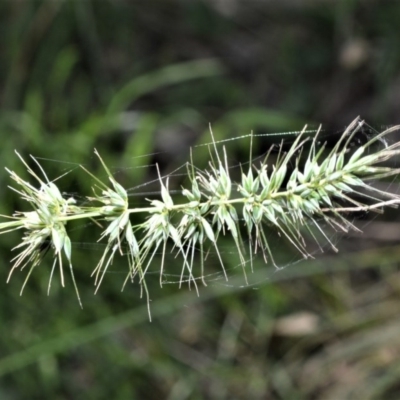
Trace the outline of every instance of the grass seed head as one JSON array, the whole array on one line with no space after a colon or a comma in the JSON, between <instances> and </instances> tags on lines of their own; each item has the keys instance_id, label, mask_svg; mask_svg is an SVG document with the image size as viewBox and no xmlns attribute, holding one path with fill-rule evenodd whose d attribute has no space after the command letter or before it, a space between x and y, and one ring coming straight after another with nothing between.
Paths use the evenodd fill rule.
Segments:
<instances>
[{"instance_id":1,"label":"grass seed head","mask_svg":"<svg viewBox=\"0 0 400 400\"><path fill-rule=\"evenodd\" d=\"M80 208L73 199L65 199L54 181L50 181L39 163L33 158L41 172L42 178L34 172L18 153L17 154L37 184L39 189L12 171L7 170L17 186L10 188L31 206L30 210L15 213L0 224L0 234L21 229L25 231L20 244L14 248L22 250L14 259L10 275L16 269L30 265L28 276L41 263L44 253L51 248L54 258L51 277L56 266L59 266L62 284L64 284L62 259L66 257L77 293L72 267L71 242L66 229L67 222L74 219L102 220L108 222L98 240L106 240L106 248L93 272L97 291L116 254L125 255L128 261L128 273L124 285L138 276L138 280L149 301L145 276L158 251L161 250L160 284L163 284L166 251L169 245L183 260L181 278L197 288L198 278L204 283L204 260L205 246L213 248L217 255L226 278L224 263L218 248L220 235L231 235L246 277L246 270L241 225L245 227L250 255L261 250L265 260L269 259L275 264L272 251L265 233L266 226L275 229L293 245L303 257L309 257L302 232L305 228L318 241L310 226L314 226L330 244L321 222L344 232L356 228L346 217L348 212L375 210L387 206L395 206L400 203L400 196L376 188L368 181L398 174L400 170L380 164L400 154L400 141L389 145L385 141L386 136L400 127L393 127L372 138L351 154L350 143L364 123L358 118L349 125L333 148L328 151L324 143L319 144L319 133L311 140L303 138L304 130L285 153L281 145L275 163L268 163L272 148L260 165L255 166L250 154L249 171L243 172L239 183L234 182L230 172L225 147L220 155L214 139L210 151L211 161L207 170L197 170L193 162L186 164L190 186L182 191L185 201L178 203L169 189L168 179L164 182L159 172L160 196L149 200L149 206L130 209L127 191L112 175L99 153L94 151L107 174L108 185L82 167L95 181L94 196L88 197L89 205ZM200 253L200 276L195 276L194 255L198 248ZM132 226L130 215L143 214L142 222ZM385 145L376 150L377 141ZM305 149L306 141L310 145Z\"/></svg>"}]
</instances>

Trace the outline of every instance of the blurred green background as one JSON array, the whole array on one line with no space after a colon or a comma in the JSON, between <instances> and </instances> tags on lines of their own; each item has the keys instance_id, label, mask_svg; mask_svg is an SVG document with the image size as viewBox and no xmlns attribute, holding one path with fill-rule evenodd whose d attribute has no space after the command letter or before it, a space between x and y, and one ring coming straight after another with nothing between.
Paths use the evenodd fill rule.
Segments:
<instances>
[{"instance_id":1,"label":"blurred green background","mask_svg":"<svg viewBox=\"0 0 400 400\"><path fill-rule=\"evenodd\" d=\"M13 150L38 157L51 179L69 171L58 185L81 202L93 183L78 166L83 164L98 176L106 177L92 153L97 148L124 187L131 188L132 204L143 204L157 186L148 183L156 178L154 165L157 161L164 175L173 173L170 190L178 190L183 182L181 165L189 158L189 147L209 141L208 126L210 122L218 140L255 132L262 133L301 129L305 123L320 124L333 129L342 128L359 114L376 129L399 122L400 80L400 3L396 1L312 1L208 0L201 1L153 0L145 2L122 0L49 1L3 0L0 5L0 138L1 164L27 177ZM71 224L74 267L85 309L80 309L70 280L64 290L55 282L48 298L46 294L52 260L50 256L34 273L21 298L19 292L25 274L17 271L7 286L6 281L10 268L11 248L20 242L19 234L1 236L0 399L394 399L400 397L400 336L399 213L393 210L380 217L355 222L366 231L363 235L350 235L338 242L340 254L316 254L316 260L295 263L279 271L257 259L251 287L246 288L232 243L222 242L222 254L231 277L228 286L214 274L198 298L193 290L172 283L159 289L158 260L154 261L154 275L148 275L153 321L149 322L145 303L136 284L120 291L126 269L125 259L118 259L95 296L91 274L104 248L96 242L102 230L92 224ZM26 207L7 187L11 182L5 170L0 175L2 201L0 213L7 215ZM229 145L231 160L246 162L248 141L236 140ZM291 260L298 260L298 254L271 233L274 252ZM172 258L167 261L172 281L179 281L180 263ZM196 166L203 168L207 161L205 146L195 149ZM212 256L206 266L209 274L219 270ZM397 191L397 182L391 182L391 190Z\"/></svg>"}]
</instances>

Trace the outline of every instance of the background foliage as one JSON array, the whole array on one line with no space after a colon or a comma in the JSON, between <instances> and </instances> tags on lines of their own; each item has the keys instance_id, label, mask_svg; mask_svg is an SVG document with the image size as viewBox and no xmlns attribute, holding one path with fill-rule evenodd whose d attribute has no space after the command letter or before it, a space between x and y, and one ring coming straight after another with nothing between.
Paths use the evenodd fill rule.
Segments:
<instances>
[{"instance_id":1,"label":"background foliage","mask_svg":"<svg viewBox=\"0 0 400 400\"><path fill-rule=\"evenodd\" d=\"M77 196L90 193L91 180L76 165L81 164L105 177L92 151L96 147L124 185L132 189L132 202L144 203L142 192L152 188L139 186L155 178L155 168L140 168L158 161L164 175L172 172L189 158L189 146L209 141L208 126L210 122L218 139L255 132L271 132L301 129L304 123L321 123L333 129L342 128L359 114L375 127L398 123L400 80L399 2L393 1L320 1L307 3L224 0L197 1L155 0L145 2L119 1L8 1L0 2L0 114L1 164L23 175L23 169L13 151L45 158L41 162L52 178L72 170L61 182L68 193ZM0 399L117 399L136 398L147 399L260 398L281 399L396 398L399 394L399 339L400 279L398 269L399 212L390 212L379 218L360 222L365 234L339 241L340 255L319 255L315 261L298 263L276 273L260 261L252 278L258 285L245 289L242 274L234 274L228 287L218 281L201 290L201 296L174 284L159 290L157 274L150 283L153 322L149 324L145 302L140 300L137 285L120 292L126 261L117 262L95 297L90 275L103 249L95 244L100 231L96 226L73 226L75 270L85 308L82 312L75 299L72 284L63 290L55 285L49 298L46 294L51 259L37 270L21 298L19 294L23 273L6 284L12 247L19 242L19 235L1 236L1 272ZM3 215L24 207L6 187L11 181L5 172L0 174ZM242 141L234 141L229 153L241 161L248 155ZM232 269L237 265L233 243L227 243L224 258ZM290 251L281 240L273 246L283 256ZM171 180L172 188L180 189L180 177ZM198 148L197 166L206 161Z\"/></svg>"}]
</instances>

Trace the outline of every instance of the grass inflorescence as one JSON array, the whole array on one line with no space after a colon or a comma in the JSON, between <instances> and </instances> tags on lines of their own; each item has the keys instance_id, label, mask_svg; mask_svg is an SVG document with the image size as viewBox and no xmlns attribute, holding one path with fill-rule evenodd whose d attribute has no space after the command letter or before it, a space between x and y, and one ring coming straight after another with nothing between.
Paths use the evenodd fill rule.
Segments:
<instances>
[{"instance_id":1,"label":"grass inflorescence","mask_svg":"<svg viewBox=\"0 0 400 400\"><path fill-rule=\"evenodd\" d=\"M314 226L336 251L323 229L326 224L340 231L358 230L347 216L351 212L377 210L400 203L400 196L374 188L368 181L398 174L400 169L379 165L400 153L400 141L375 150L373 145L400 127L392 127L373 137L354 151L350 151L351 141L364 124L358 117L347 127L334 147L329 151L318 140L319 132L311 139L300 133L287 151L280 150L273 165L268 164L270 152L257 166L251 159L239 182L232 181L225 147L219 152L214 140L210 147L211 160L207 170L198 170L192 161L186 164L190 185L181 191L186 201L175 203L167 181L159 176L160 198L150 199L147 207L130 208L127 190L116 181L99 154L95 151L110 180L106 184L83 167L94 181L93 193L82 206L71 198L64 198L54 181L50 181L36 159L32 157L42 172L43 178L34 172L17 152L19 157L38 184L38 188L7 169L17 187L11 187L20 197L30 203L31 211L15 212L13 216L5 216L9 221L0 223L0 234L20 229L25 231L21 241L14 249L20 249L20 253L14 258L9 278L14 270L29 268L21 293L32 272L40 263L47 250L53 251L54 260L50 275L49 288L57 265L64 286L63 258L67 263L79 301L79 294L73 273L71 241L66 226L70 220L85 219L97 220L107 224L99 239L106 242L105 250L93 272L97 291L116 254L126 255L128 270L124 285L136 278L149 299L145 278L156 253L161 250L160 285L165 271L165 255L169 245L182 258L181 283L184 275L196 289L199 281L206 285L204 277L206 247L214 249L220 261L223 272L228 279L218 247L218 238L229 233L234 241L246 281L248 264L245 260L245 253L263 253L265 260L275 261L265 233L265 226L272 226L283 236L306 258L310 256L301 231L307 229L317 242ZM136 213L145 214L141 223L132 224L130 215ZM200 254L200 273L194 272L194 260L198 249ZM249 243L249 248L244 248L244 242ZM242 239L243 231L247 240Z\"/></svg>"}]
</instances>

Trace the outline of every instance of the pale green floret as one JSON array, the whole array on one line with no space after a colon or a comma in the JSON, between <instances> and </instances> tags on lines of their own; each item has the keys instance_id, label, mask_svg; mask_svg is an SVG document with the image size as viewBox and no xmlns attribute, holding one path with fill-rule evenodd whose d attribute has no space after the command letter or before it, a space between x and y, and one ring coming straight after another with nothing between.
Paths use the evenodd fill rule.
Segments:
<instances>
[{"instance_id":1,"label":"pale green floret","mask_svg":"<svg viewBox=\"0 0 400 400\"><path fill-rule=\"evenodd\" d=\"M22 198L31 204L35 211L23 212L15 212L13 218L16 221L0 224L0 233L8 232L5 229L13 224L15 230L24 227L26 231L21 243L13 249L24 248L13 260L14 264L9 275L8 281L13 271L18 268L23 269L30 263L30 268L28 272L27 277L23 285L22 290L34 268L40 264L43 254L46 249L51 247L53 249L54 261L49 281L48 290L50 290L54 268L58 262L60 270L61 282L64 287L64 280L62 264L62 254L63 250L68 261L71 275L80 305L80 299L73 272L71 261L71 243L65 229L66 221L61 220L65 217L74 212L80 213L77 207L71 206L75 202L71 199L64 199L59 189L54 183L49 181L44 171L40 168L47 182L43 182L30 168L24 161L18 153L17 154L28 170L40 184L40 189L38 189L22 179L13 172L8 170L12 178L19 186L19 190L12 188L15 191L20 194ZM20 226L16 225L15 222L19 222Z\"/></svg>"}]
</instances>

